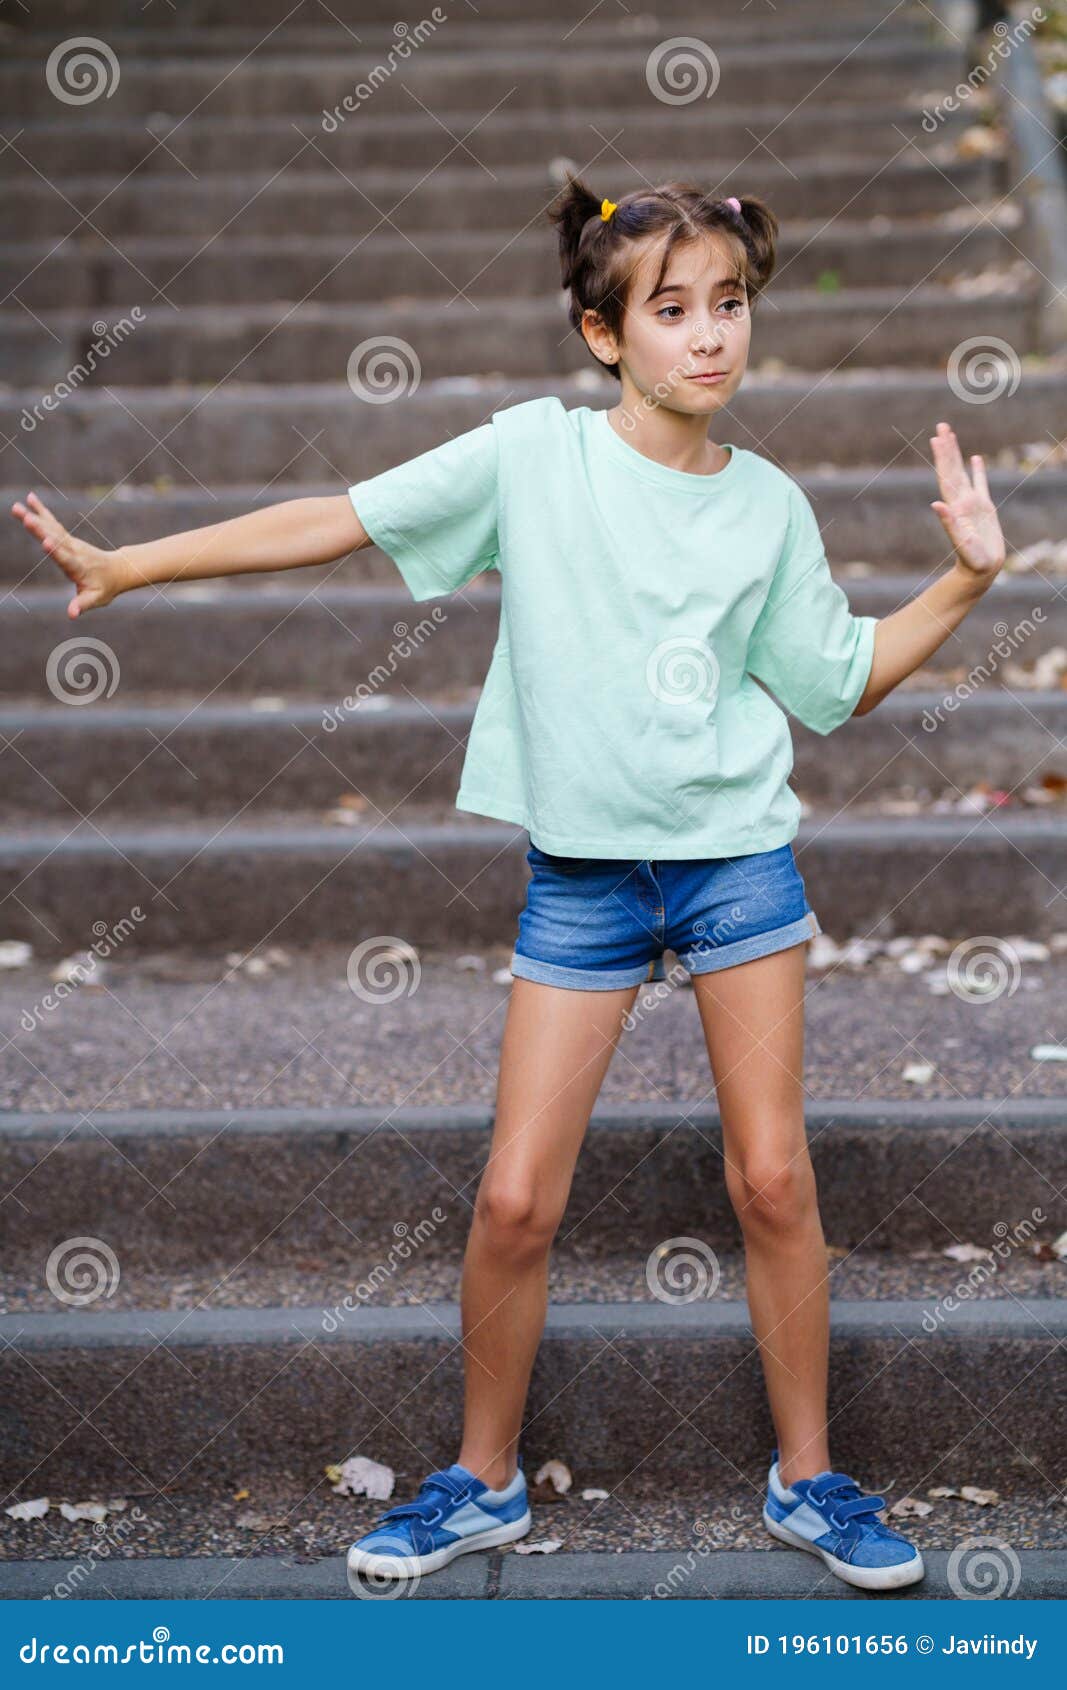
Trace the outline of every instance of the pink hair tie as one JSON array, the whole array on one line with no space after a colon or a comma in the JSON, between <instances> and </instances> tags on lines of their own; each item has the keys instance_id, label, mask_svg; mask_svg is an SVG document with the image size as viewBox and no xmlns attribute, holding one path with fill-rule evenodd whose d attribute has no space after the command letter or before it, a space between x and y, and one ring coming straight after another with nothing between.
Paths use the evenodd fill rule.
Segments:
<instances>
[{"instance_id":1,"label":"pink hair tie","mask_svg":"<svg viewBox=\"0 0 1067 1690\"><path fill-rule=\"evenodd\" d=\"M736 213L740 215L741 211L741 204L739 198L732 196L726 199L724 203L732 207Z\"/></svg>"}]
</instances>

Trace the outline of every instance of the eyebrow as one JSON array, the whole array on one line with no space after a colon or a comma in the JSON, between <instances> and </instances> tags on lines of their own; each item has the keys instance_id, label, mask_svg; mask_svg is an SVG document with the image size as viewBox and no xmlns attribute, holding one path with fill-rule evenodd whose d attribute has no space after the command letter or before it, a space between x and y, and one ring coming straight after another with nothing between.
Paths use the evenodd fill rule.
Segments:
<instances>
[{"instance_id":1,"label":"eyebrow","mask_svg":"<svg viewBox=\"0 0 1067 1690\"><path fill-rule=\"evenodd\" d=\"M690 290L690 285L666 282L645 298L647 303L664 293L672 292L679 293ZM736 276L724 277L712 284L714 292L743 287L743 279Z\"/></svg>"}]
</instances>

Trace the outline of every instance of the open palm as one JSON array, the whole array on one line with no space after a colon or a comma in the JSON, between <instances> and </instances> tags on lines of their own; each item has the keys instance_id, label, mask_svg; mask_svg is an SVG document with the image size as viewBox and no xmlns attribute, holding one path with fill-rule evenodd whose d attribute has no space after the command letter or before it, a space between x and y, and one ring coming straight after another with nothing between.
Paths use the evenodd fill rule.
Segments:
<instances>
[{"instance_id":1,"label":"open palm","mask_svg":"<svg viewBox=\"0 0 1067 1690\"><path fill-rule=\"evenodd\" d=\"M946 422L938 422L936 435L930 439L942 498L932 502L931 507L939 517L961 564L980 577L993 577L1005 561L1005 544L995 506L991 500L983 460L979 454L970 458L972 475L968 476L955 433Z\"/></svg>"}]
</instances>

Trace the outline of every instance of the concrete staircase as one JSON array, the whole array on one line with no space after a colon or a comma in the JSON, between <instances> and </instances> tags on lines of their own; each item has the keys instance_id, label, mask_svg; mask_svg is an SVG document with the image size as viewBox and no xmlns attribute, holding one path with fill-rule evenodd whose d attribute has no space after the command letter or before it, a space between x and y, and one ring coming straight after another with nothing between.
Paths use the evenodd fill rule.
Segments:
<instances>
[{"instance_id":1,"label":"concrete staircase","mask_svg":"<svg viewBox=\"0 0 1067 1690\"><path fill-rule=\"evenodd\" d=\"M387 558L372 550L323 569L144 591L72 625L55 570L11 523L0 545L0 766L7 824L0 842L0 939L28 941L33 960L0 977L2 1487L6 1498L146 1495L150 1518L107 1569L117 1594L347 1594L337 1557L374 1511L331 1494L322 1467L359 1452L396 1466L399 1490L456 1453L461 1377L456 1301L464 1235L491 1120L493 1084L527 836L452 809L466 735L495 635L500 595L485 578L437 605L446 618L334 732L323 719L424 622ZM1042 296L1010 150L977 148L966 110L926 133L921 116L967 69L960 45L920 6L794 4L773 12L689 0L638 14L603 6L579 24L563 0L489 4L438 27L355 113L322 123L396 46L394 8L193 0L179 11L45 0L7 30L1 338L11 392L0 476L7 506L31 488L99 544L134 542L310 492L335 492L539 392L576 404L613 402L562 313L552 238L539 222L561 156L610 193L671 174L767 195L783 221L780 273L754 323L752 368L724 433L785 465L813 496L832 563L857 612L886 615L946 564L927 438L942 417L986 460L1011 547L1059 539L1067 477L1061 446L1063 362L1042 352ZM1064 743L1067 707L1054 653L1067 642L1063 573L1044 566L1004 576L929 667L829 742L794 724L796 785L809 809L795 847L811 901L829 935L1053 940L1047 959L1015 944L1022 978L1003 996L930 993L928 975L811 964L808 1113L834 1270L834 1459L896 1495L942 1483L998 1486L996 1509L943 1502L914 1529L933 1559L928 1594L957 1595L946 1560L968 1531L998 1535L1025 1569L1017 1595L1064 1594L1062 1266L1019 1247L974 1297L931 1317L969 1270L939 1253L953 1241L992 1247L1035 1210L1046 1242L1067 1227L1063 1070L1028 1053L1064 1040ZM425 1581L420 1595L646 1594L708 1516L737 1516L688 1594L844 1594L761 1533L757 1514L771 1431L745 1311L738 1232L724 1195L717 1115L691 992L645 1005L603 1089L553 1263L552 1309L531 1392L526 1467L559 1455L609 1503L539 1504L535 1535L564 1537L557 1557L492 1556ZM46 1526L0 1518L0 1595L44 1594L90 1539L52 1512ZM418 948L419 993L368 1007L347 989L351 947L385 931ZM688 1235L714 1247L723 1275L715 1298L668 1305L650 1293L645 1266L666 1241ZM89 31L107 42L121 71L110 96L74 105L51 94L44 67L58 42ZM415 349L422 378L394 404L360 403L345 378L353 347L386 335ZM679 35L709 43L720 74L715 97L671 105L649 90L648 55ZM119 1281L84 1307L55 1297L45 1265L57 1245L89 1237L115 1252ZM992 405L947 380L954 350L992 336L1015 351L1023 378ZM53 963L126 922L99 982L51 1005ZM59 646L102 641L87 709L48 683ZM235 1525L243 1487L281 1523L251 1534ZM1018 800L985 815L962 800L982 780ZM397 1265L395 1242L439 1211L434 1233ZM926 1086L903 1075L916 1059L935 1067ZM358 1311L329 1317L363 1283Z\"/></svg>"}]
</instances>

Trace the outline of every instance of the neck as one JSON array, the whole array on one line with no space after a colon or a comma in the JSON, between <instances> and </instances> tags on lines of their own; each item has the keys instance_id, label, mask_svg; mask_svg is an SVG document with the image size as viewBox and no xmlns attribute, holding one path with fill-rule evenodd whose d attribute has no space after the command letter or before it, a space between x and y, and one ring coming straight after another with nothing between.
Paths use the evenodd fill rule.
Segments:
<instances>
[{"instance_id":1,"label":"neck","mask_svg":"<svg viewBox=\"0 0 1067 1690\"><path fill-rule=\"evenodd\" d=\"M716 474L729 463L729 452L708 438L709 416L671 410L624 384L624 390L619 403L607 411L610 424L625 442L652 460L666 467L693 474Z\"/></svg>"}]
</instances>

